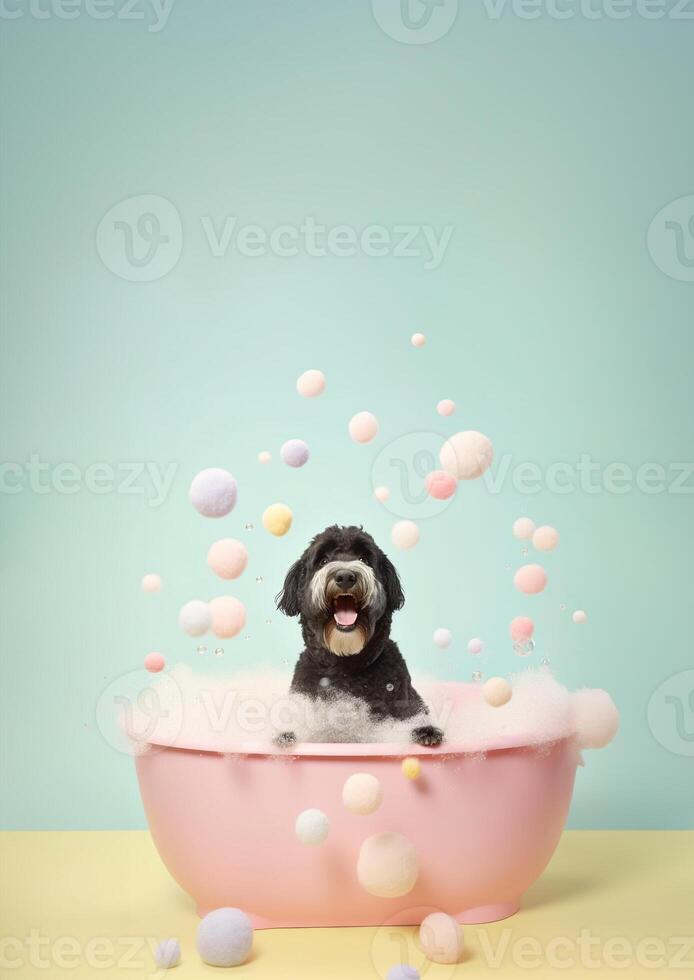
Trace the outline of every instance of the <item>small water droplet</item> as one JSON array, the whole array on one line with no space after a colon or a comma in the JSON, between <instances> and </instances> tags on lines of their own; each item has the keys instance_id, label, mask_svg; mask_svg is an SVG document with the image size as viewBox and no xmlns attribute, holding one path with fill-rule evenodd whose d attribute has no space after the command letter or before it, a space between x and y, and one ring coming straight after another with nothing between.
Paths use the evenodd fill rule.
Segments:
<instances>
[{"instance_id":1,"label":"small water droplet","mask_svg":"<svg viewBox=\"0 0 694 980\"><path fill-rule=\"evenodd\" d=\"M472 681L477 683L482 681L483 676L482 672L478 671L474 671L472 674Z\"/></svg>"},{"instance_id":2,"label":"small water droplet","mask_svg":"<svg viewBox=\"0 0 694 980\"><path fill-rule=\"evenodd\" d=\"M197 647L197 654L201 656L207 653L207 647L203 645L201 645Z\"/></svg>"},{"instance_id":3,"label":"small water droplet","mask_svg":"<svg viewBox=\"0 0 694 980\"><path fill-rule=\"evenodd\" d=\"M271 624L272 622L272 620L270 618L266 618L265 621L266 624Z\"/></svg>"},{"instance_id":4,"label":"small water droplet","mask_svg":"<svg viewBox=\"0 0 694 980\"><path fill-rule=\"evenodd\" d=\"M254 529L254 524L249 522L244 525L245 530L250 531Z\"/></svg>"},{"instance_id":5,"label":"small water droplet","mask_svg":"<svg viewBox=\"0 0 694 980\"><path fill-rule=\"evenodd\" d=\"M505 566L505 570L510 571L512 567L513 566L509 563L506 563Z\"/></svg>"},{"instance_id":6,"label":"small water droplet","mask_svg":"<svg viewBox=\"0 0 694 980\"><path fill-rule=\"evenodd\" d=\"M393 684L392 683L388 683L386 686L386 690L389 692L391 692L395 689Z\"/></svg>"},{"instance_id":7,"label":"small water droplet","mask_svg":"<svg viewBox=\"0 0 694 980\"><path fill-rule=\"evenodd\" d=\"M263 582L263 578L261 575L257 575L255 580L257 584L261 584Z\"/></svg>"},{"instance_id":8,"label":"small water droplet","mask_svg":"<svg viewBox=\"0 0 694 980\"><path fill-rule=\"evenodd\" d=\"M565 611L567 607L566 608L566 604L562 603L561 605L560 603L560 611Z\"/></svg>"},{"instance_id":9,"label":"small water droplet","mask_svg":"<svg viewBox=\"0 0 694 980\"><path fill-rule=\"evenodd\" d=\"M323 688L326 688L330 686L330 679L327 677L322 677L319 681L319 686Z\"/></svg>"},{"instance_id":10,"label":"small water droplet","mask_svg":"<svg viewBox=\"0 0 694 980\"><path fill-rule=\"evenodd\" d=\"M244 639L247 641L251 639L251 638L250 634L245 634Z\"/></svg>"},{"instance_id":11,"label":"small water droplet","mask_svg":"<svg viewBox=\"0 0 694 980\"><path fill-rule=\"evenodd\" d=\"M541 660L541 666L546 667L550 666L550 660L546 657Z\"/></svg>"},{"instance_id":12,"label":"small water droplet","mask_svg":"<svg viewBox=\"0 0 694 980\"><path fill-rule=\"evenodd\" d=\"M522 640L518 641L513 644L514 653L519 656L524 657L529 655L535 650L535 644L532 638Z\"/></svg>"},{"instance_id":13,"label":"small water droplet","mask_svg":"<svg viewBox=\"0 0 694 980\"><path fill-rule=\"evenodd\" d=\"M220 657L224 655L224 651L223 648L216 648L214 652L215 656Z\"/></svg>"},{"instance_id":14,"label":"small water droplet","mask_svg":"<svg viewBox=\"0 0 694 980\"><path fill-rule=\"evenodd\" d=\"M522 556L523 557L527 557L529 553L527 548L523 548L521 552Z\"/></svg>"}]
</instances>

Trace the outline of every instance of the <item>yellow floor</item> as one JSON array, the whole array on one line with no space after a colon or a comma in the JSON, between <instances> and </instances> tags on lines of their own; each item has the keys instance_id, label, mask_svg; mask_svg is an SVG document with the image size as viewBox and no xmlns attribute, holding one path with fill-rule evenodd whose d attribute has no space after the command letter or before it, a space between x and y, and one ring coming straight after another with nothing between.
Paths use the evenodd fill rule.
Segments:
<instances>
[{"instance_id":1,"label":"yellow floor","mask_svg":"<svg viewBox=\"0 0 694 980\"><path fill-rule=\"evenodd\" d=\"M427 980L474 977L624 977L694 976L694 832L567 832L548 870L527 895L517 916L494 925L465 927L466 956L456 967L426 963L415 943L416 930L406 927L257 931L252 960L232 975L253 980L379 980L404 952ZM196 917L190 901L169 878L146 832L7 832L0 834L0 977L166 977L154 967L151 948L160 938L175 934L181 941L184 959L171 978L219 977L222 971L203 965L195 950Z\"/></svg>"}]
</instances>

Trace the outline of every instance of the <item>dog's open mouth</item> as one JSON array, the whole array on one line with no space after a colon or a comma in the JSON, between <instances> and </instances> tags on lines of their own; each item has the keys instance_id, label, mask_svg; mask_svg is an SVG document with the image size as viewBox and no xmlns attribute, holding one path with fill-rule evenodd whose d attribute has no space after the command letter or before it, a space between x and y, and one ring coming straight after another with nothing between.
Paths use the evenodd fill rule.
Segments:
<instances>
[{"instance_id":1,"label":"dog's open mouth","mask_svg":"<svg viewBox=\"0 0 694 980\"><path fill-rule=\"evenodd\" d=\"M338 628L342 631L350 631L354 629L356 625L359 611L357 603L353 595L347 594L342 594L335 597L333 604L333 617Z\"/></svg>"}]
</instances>

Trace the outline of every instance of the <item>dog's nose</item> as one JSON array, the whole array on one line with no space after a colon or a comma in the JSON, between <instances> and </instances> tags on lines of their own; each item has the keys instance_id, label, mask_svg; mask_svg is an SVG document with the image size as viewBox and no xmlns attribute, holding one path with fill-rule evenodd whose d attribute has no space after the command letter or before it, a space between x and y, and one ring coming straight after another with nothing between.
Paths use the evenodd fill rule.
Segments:
<instances>
[{"instance_id":1,"label":"dog's nose","mask_svg":"<svg viewBox=\"0 0 694 980\"><path fill-rule=\"evenodd\" d=\"M355 572L349 569L343 569L335 572L335 582L338 588L343 589L350 589L356 584L357 578Z\"/></svg>"}]
</instances>

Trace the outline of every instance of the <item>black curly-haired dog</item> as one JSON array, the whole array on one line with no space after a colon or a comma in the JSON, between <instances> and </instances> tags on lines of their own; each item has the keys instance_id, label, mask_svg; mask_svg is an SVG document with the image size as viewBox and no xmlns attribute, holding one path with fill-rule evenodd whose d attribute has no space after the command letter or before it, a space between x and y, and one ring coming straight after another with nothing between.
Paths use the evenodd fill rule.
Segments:
<instances>
[{"instance_id":1,"label":"black curly-haired dog","mask_svg":"<svg viewBox=\"0 0 694 980\"><path fill-rule=\"evenodd\" d=\"M291 691L314 698L330 698L336 690L361 699L368 705L372 717L379 720L389 718L404 720L427 712L426 705L413 687L407 666L396 644L390 637L392 614L404 605L404 595L396 569L371 536L359 527L333 525L317 535L300 558L288 569L283 588L276 600L278 608L288 616L299 616L305 647L296 665L291 686ZM422 745L435 746L443 741L443 732L432 724L412 729L412 740ZM297 740L294 732L283 732L276 739L278 745L289 746Z\"/></svg>"}]
</instances>

